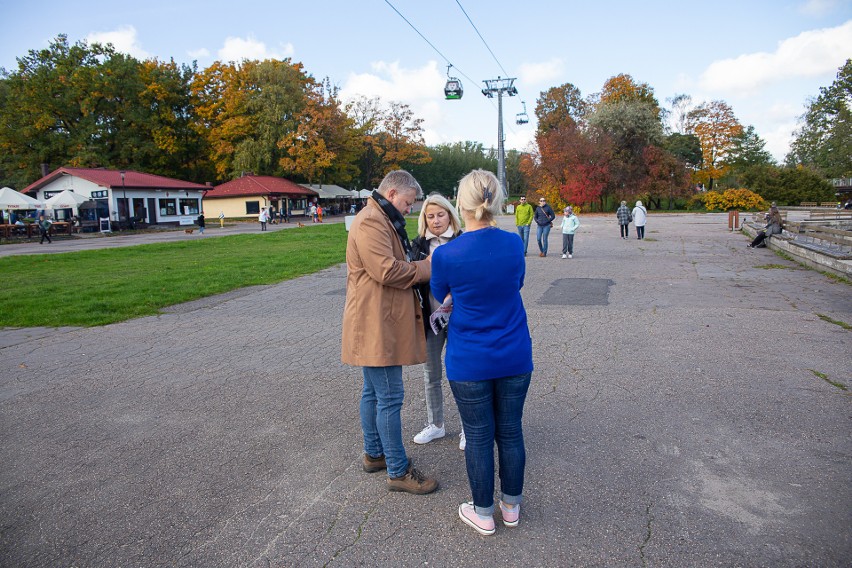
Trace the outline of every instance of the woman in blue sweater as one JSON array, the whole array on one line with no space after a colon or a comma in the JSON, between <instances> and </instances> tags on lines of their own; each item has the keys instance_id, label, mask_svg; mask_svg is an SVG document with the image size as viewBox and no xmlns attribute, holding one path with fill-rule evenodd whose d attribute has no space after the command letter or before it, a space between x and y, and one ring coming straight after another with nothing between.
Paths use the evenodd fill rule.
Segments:
<instances>
[{"instance_id":1,"label":"woman in blue sweater","mask_svg":"<svg viewBox=\"0 0 852 568\"><path fill-rule=\"evenodd\" d=\"M494 442L498 448L501 491L500 508L505 526L517 526L524 482L525 454L522 425L523 408L533 369L531 339L520 291L524 283L525 267L522 241L517 234L502 231L494 226L494 218L501 210L503 195L496 177L490 172L475 170L460 180L457 205L465 226L465 232L452 241L436 249L432 257L431 290L436 299L444 299L451 295L453 307L449 322L445 363L447 375L459 411L466 437L466 464L473 501L461 504L458 511L461 520L481 534L494 534Z\"/></svg>"}]
</instances>

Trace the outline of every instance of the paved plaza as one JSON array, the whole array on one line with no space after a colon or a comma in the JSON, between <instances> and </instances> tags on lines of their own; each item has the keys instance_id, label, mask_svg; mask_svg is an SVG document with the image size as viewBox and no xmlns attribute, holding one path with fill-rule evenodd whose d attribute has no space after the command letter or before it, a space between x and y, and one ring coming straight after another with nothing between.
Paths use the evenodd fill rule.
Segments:
<instances>
[{"instance_id":1,"label":"paved plaza","mask_svg":"<svg viewBox=\"0 0 852 568\"><path fill-rule=\"evenodd\" d=\"M533 342L535 369L524 418L528 462L520 525L483 538L458 520L457 505L470 497L462 452L458 448L459 417L446 384L448 437L421 447L411 442L426 417L421 366L407 368L403 428L408 452L417 467L440 480L440 489L428 497L387 492L384 475L361 471L360 370L340 364L341 317L345 298L345 265L276 285L251 288L168 308L160 315L102 327L0 331L0 566L67 567L559 566L850 566L852 559L852 390L852 329L852 287L764 250L746 249L747 237L727 229L727 215L651 214L644 241L619 239L615 216L582 216L573 259L560 259L561 235L554 228L547 259L530 242L524 296ZM499 225L515 230L508 216Z\"/></svg>"}]
</instances>

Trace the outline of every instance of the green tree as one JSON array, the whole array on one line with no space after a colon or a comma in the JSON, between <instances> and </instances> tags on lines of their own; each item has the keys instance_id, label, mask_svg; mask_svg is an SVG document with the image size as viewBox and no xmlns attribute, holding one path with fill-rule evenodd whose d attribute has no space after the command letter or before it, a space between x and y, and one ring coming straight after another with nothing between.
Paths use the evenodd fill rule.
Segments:
<instances>
[{"instance_id":1,"label":"green tree","mask_svg":"<svg viewBox=\"0 0 852 568\"><path fill-rule=\"evenodd\" d=\"M9 73L2 69L3 88L0 92L0 159L8 179L3 182L21 188L40 176L40 164L86 166L109 166L117 146L115 136L125 117L115 114L130 107L140 87L132 71L136 60L116 53L111 47L81 42L71 45L65 35L59 35L46 49L29 51L27 55L18 59L18 70ZM106 67L117 72L117 76L108 75L103 72Z\"/></svg>"},{"instance_id":2,"label":"green tree","mask_svg":"<svg viewBox=\"0 0 852 568\"><path fill-rule=\"evenodd\" d=\"M420 184L425 193L438 192L448 197L454 196L459 180L473 169L483 169L496 172L497 168L497 161L496 157L488 155L481 143L468 141L451 144L444 144L427 148L431 160L427 163L413 165L410 170Z\"/></svg>"},{"instance_id":3,"label":"green tree","mask_svg":"<svg viewBox=\"0 0 852 568\"><path fill-rule=\"evenodd\" d=\"M785 160L788 166L801 165L815 169L828 178L852 177L852 59L847 59L844 65L839 69L836 79L829 87L820 89L820 94L811 101L791 144L791 148Z\"/></svg>"},{"instance_id":4,"label":"green tree","mask_svg":"<svg viewBox=\"0 0 852 568\"><path fill-rule=\"evenodd\" d=\"M683 134L675 132L666 137L663 144L663 148L678 158L691 170L696 170L701 166L702 160L701 144L697 136L690 134Z\"/></svg>"},{"instance_id":5,"label":"green tree","mask_svg":"<svg viewBox=\"0 0 852 568\"><path fill-rule=\"evenodd\" d=\"M797 205L804 201L820 202L833 200L834 196L834 187L819 174L806 168L798 167L793 168L787 167L782 168L771 164L758 164L747 168L742 173L739 180L743 186L758 194L766 200L781 205Z\"/></svg>"}]
</instances>

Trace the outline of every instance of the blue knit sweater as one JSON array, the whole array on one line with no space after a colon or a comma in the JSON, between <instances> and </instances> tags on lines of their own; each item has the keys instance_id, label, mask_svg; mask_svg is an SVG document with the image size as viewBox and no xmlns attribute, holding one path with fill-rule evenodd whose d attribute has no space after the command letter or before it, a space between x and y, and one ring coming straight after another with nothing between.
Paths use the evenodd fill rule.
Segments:
<instances>
[{"instance_id":1,"label":"blue knit sweater","mask_svg":"<svg viewBox=\"0 0 852 568\"><path fill-rule=\"evenodd\" d=\"M452 241L436 249L432 257L431 290L436 299L443 300L449 292L453 298L453 310L449 320L447 349L445 362L449 381L473 381L493 379L528 373L533 370L531 339L520 291L523 286L526 266L523 251L523 243L518 235L495 228L486 228L462 234Z\"/></svg>"}]
</instances>

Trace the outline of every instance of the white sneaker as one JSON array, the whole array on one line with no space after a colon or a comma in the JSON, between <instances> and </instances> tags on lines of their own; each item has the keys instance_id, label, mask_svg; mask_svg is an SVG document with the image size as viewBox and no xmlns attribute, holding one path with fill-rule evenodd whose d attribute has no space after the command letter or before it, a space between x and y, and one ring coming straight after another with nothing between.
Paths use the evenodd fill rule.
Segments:
<instances>
[{"instance_id":1,"label":"white sneaker","mask_svg":"<svg viewBox=\"0 0 852 568\"><path fill-rule=\"evenodd\" d=\"M569 258L564 254L560 257L563 259Z\"/></svg>"},{"instance_id":2,"label":"white sneaker","mask_svg":"<svg viewBox=\"0 0 852 568\"><path fill-rule=\"evenodd\" d=\"M568 254L568 258L571 259L574 257L570 254Z\"/></svg>"},{"instance_id":3,"label":"white sneaker","mask_svg":"<svg viewBox=\"0 0 852 568\"><path fill-rule=\"evenodd\" d=\"M413 441L418 444L425 444L445 436L445 427L438 427L433 424L428 424L424 429L413 438Z\"/></svg>"},{"instance_id":4,"label":"white sneaker","mask_svg":"<svg viewBox=\"0 0 852 568\"><path fill-rule=\"evenodd\" d=\"M466 439L464 431L462 430L460 434L460 438L459 447L460 450L464 451L466 446Z\"/></svg>"}]
</instances>

